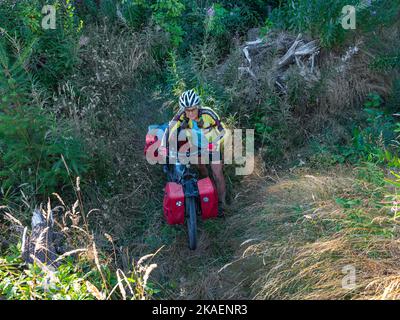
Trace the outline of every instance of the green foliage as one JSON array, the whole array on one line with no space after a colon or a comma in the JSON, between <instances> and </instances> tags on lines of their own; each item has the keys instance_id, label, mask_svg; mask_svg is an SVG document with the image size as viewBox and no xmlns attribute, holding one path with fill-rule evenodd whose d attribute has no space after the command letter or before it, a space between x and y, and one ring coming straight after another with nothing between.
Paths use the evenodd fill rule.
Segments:
<instances>
[{"instance_id":1,"label":"green foliage","mask_svg":"<svg viewBox=\"0 0 400 320\"><path fill-rule=\"evenodd\" d=\"M114 0L104 0L98 2L99 6L98 10L101 17L105 17L107 19L105 23L115 23L117 20L117 4L118 2Z\"/></svg>"},{"instance_id":2,"label":"green foliage","mask_svg":"<svg viewBox=\"0 0 400 320\"><path fill-rule=\"evenodd\" d=\"M389 143L394 137L394 120L392 116L380 108L383 101L380 96L372 92L368 97L367 101L364 104L364 110L367 115L367 119L368 126L362 129L356 127L353 131L353 147L358 156L365 159L365 160L372 161L384 162L386 158L386 149Z\"/></svg>"},{"instance_id":3,"label":"green foliage","mask_svg":"<svg viewBox=\"0 0 400 320\"><path fill-rule=\"evenodd\" d=\"M21 254L19 246L12 245L0 258L0 294L7 299L18 300L28 300L32 299L45 300L89 300L98 299L101 297L107 298L102 294L102 278L96 266L89 263L88 259L82 259L76 260L70 257L64 259L62 263L54 272L46 267L36 263L25 266L21 259ZM116 277L112 276L108 266L104 266L103 273L110 276L108 278L111 286L115 285L117 281Z\"/></svg>"},{"instance_id":4,"label":"green foliage","mask_svg":"<svg viewBox=\"0 0 400 320\"><path fill-rule=\"evenodd\" d=\"M390 112L394 112L399 113L400 109L400 77L396 77L398 78L393 79L392 84L392 93L387 102L387 106Z\"/></svg>"},{"instance_id":5,"label":"green foliage","mask_svg":"<svg viewBox=\"0 0 400 320\"><path fill-rule=\"evenodd\" d=\"M262 135L271 133L273 130L273 128L272 127L268 125L268 117L257 114L254 116L254 120L255 126L254 126L256 134Z\"/></svg>"},{"instance_id":6,"label":"green foliage","mask_svg":"<svg viewBox=\"0 0 400 320\"><path fill-rule=\"evenodd\" d=\"M233 37L239 34L245 33L250 26L258 25L258 18L253 15L256 13L246 6L225 6L219 3L215 3L207 9L204 20L205 37L205 41L208 41L210 36L217 43L222 53L228 52Z\"/></svg>"},{"instance_id":7,"label":"green foliage","mask_svg":"<svg viewBox=\"0 0 400 320\"><path fill-rule=\"evenodd\" d=\"M274 9L271 16L271 19L277 28L286 28L298 32L308 32L312 37L320 39L322 46L327 47L331 47L342 44L345 40L347 36L351 34L353 30L345 30L342 26L342 8L347 5L351 5L355 6L357 15L356 20L356 28L366 32L371 32L384 25L390 25L396 22L396 17L400 3L396 0L372 1L371 7L365 6L363 1L331 0L288 0L286 1L281 1L279 8Z\"/></svg>"},{"instance_id":8,"label":"green foliage","mask_svg":"<svg viewBox=\"0 0 400 320\"><path fill-rule=\"evenodd\" d=\"M26 72L26 64L32 52L32 47L35 40L33 40L31 44L25 48L21 48L15 38L11 37L8 33L4 33L7 40L14 45L15 50L19 53L16 57L8 53L6 44L8 42L0 40L0 94L1 98L0 103L0 107L7 108L10 106L17 106L28 101L29 99L29 95L32 84L32 80L30 74Z\"/></svg>"},{"instance_id":9,"label":"green foliage","mask_svg":"<svg viewBox=\"0 0 400 320\"><path fill-rule=\"evenodd\" d=\"M271 96L261 103L254 111L249 120L249 122L246 126L255 128L255 138L257 143L261 145L263 149L265 149L264 155L269 162L280 161L285 155L290 147L294 145L300 146L302 142L299 140L297 120L293 118L291 113L288 109L290 106L283 100L276 96Z\"/></svg>"},{"instance_id":10,"label":"green foliage","mask_svg":"<svg viewBox=\"0 0 400 320\"><path fill-rule=\"evenodd\" d=\"M215 4L209 9L208 9L206 21L206 26L205 28L208 33L213 36L220 36L227 32L227 22L229 19L230 14L229 11L219 4Z\"/></svg>"},{"instance_id":11,"label":"green foliage","mask_svg":"<svg viewBox=\"0 0 400 320\"><path fill-rule=\"evenodd\" d=\"M394 53L392 54L385 54L377 57L372 61L371 66L374 69L385 71L389 71L396 68L400 68L400 53Z\"/></svg>"},{"instance_id":12,"label":"green foliage","mask_svg":"<svg viewBox=\"0 0 400 320\"><path fill-rule=\"evenodd\" d=\"M151 9L148 5L148 1L138 0L123 0L121 4L121 12L127 23L129 27L133 28L134 30L138 30L142 29L147 22L151 15Z\"/></svg>"},{"instance_id":13,"label":"green foliage","mask_svg":"<svg viewBox=\"0 0 400 320\"><path fill-rule=\"evenodd\" d=\"M320 144L315 141L310 142L314 153L309 160L313 166L324 167L347 162L355 164L362 162L377 164L385 164L391 167L400 167L399 150L398 148L400 144L398 135L399 125L394 117L389 103L384 101L381 96L376 93L370 93L364 103L364 107L362 117L359 122L352 125L351 130L351 143L331 145L331 146Z\"/></svg>"},{"instance_id":14,"label":"green foliage","mask_svg":"<svg viewBox=\"0 0 400 320\"><path fill-rule=\"evenodd\" d=\"M167 81L168 91L172 94L174 98L178 98L186 89L185 79L182 76L184 73L176 52L171 50L169 54L169 58L167 61Z\"/></svg>"},{"instance_id":15,"label":"green foliage","mask_svg":"<svg viewBox=\"0 0 400 320\"><path fill-rule=\"evenodd\" d=\"M378 164L372 162L364 161L365 162L361 162L361 165L357 167L356 171L358 180L359 179L368 182L378 187L383 187L384 185L384 174L381 168Z\"/></svg>"},{"instance_id":16,"label":"green foliage","mask_svg":"<svg viewBox=\"0 0 400 320\"><path fill-rule=\"evenodd\" d=\"M30 185L35 193L45 195L55 191L62 186L70 183L70 175L82 176L89 170L88 159L83 150L81 143L75 138L73 134L55 124L55 119L36 107L22 106L16 112L12 111L0 115L0 176L1 186L6 189L12 186L16 187L22 183ZM64 161L70 168L70 172L65 168Z\"/></svg>"},{"instance_id":17,"label":"green foliage","mask_svg":"<svg viewBox=\"0 0 400 320\"><path fill-rule=\"evenodd\" d=\"M172 45L176 47L183 41L184 32L179 22L182 17L182 14L186 6L179 0L156 0L156 2L150 6L153 11L153 18L156 24L158 25L170 34L171 40Z\"/></svg>"},{"instance_id":18,"label":"green foliage","mask_svg":"<svg viewBox=\"0 0 400 320\"><path fill-rule=\"evenodd\" d=\"M284 1L280 7L273 10L271 17L272 22L279 28L280 27L286 28L298 32L309 32L311 36L320 38L322 45L329 47L334 45L343 41L345 35L345 31L341 25L341 10L344 5L351 5L352 1L347 1L343 0L339 1L313 0L296 0L292 1Z\"/></svg>"},{"instance_id":19,"label":"green foliage","mask_svg":"<svg viewBox=\"0 0 400 320\"><path fill-rule=\"evenodd\" d=\"M360 8L357 12L357 27L363 32L375 32L383 27L387 27L392 25L398 21L398 15L400 8L400 2L397 0L372 0L369 6L362 6L363 1L358 1L360 4Z\"/></svg>"},{"instance_id":20,"label":"green foliage","mask_svg":"<svg viewBox=\"0 0 400 320\"><path fill-rule=\"evenodd\" d=\"M267 35L273 28L273 23L268 17L265 21L264 25L260 28L260 35L263 37Z\"/></svg>"},{"instance_id":21,"label":"green foliage","mask_svg":"<svg viewBox=\"0 0 400 320\"><path fill-rule=\"evenodd\" d=\"M0 181L2 188L7 189L14 188L24 183L29 186L36 193L43 195L55 191L56 188L69 183L70 173L63 167L62 156L71 168L72 172L77 175L84 174L88 168L85 156L81 145L65 127L60 123L56 125L55 119L47 112L32 102L32 88L35 84L27 66L34 52L32 48L37 38L33 38L32 43L26 47L20 47L19 41L5 32L6 40L0 41L0 92L1 96L0 107Z\"/></svg>"},{"instance_id":22,"label":"green foliage","mask_svg":"<svg viewBox=\"0 0 400 320\"><path fill-rule=\"evenodd\" d=\"M220 1L216 2L210 1L183 0L186 8L180 21L180 24L185 32L184 39L179 48L180 54L185 55L193 44L200 45L213 43L217 48L220 54L225 54L229 52L232 41L235 37L244 35L248 29L259 25L263 20L266 14L266 4L262 1Z\"/></svg>"},{"instance_id":23,"label":"green foliage","mask_svg":"<svg viewBox=\"0 0 400 320\"><path fill-rule=\"evenodd\" d=\"M359 199L355 199L339 198L335 198L335 202L340 205L344 208L351 208L355 206L359 206L361 204L361 200Z\"/></svg>"},{"instance_id":24,"label":"green foliage","mask_svg":"<svg viewBox=\"0 0 400 320\"><path fill-rule=\"evenodd\" d=\"M78 38L84 23L75 16L75 8L70 0L63 3L59 1L52 3L56 9L56 29L43 29L41 25L44 16L41 12L43 6L43 2L38 0L30 1L24 0L16 2L7 0L0 7L0 16L8 18L1 21L0 25L2 32L13 38L13 42L9 41L5 45L5 51L9 54L17 48L26 48L33 51L28 64L24 66L25 70L30 72L39 82L47 87L53 87L66 76L71 73L77 61Z\"/></svg>"},{"instance_id":25,"label":"green foliage","mask_svg":"<svg viewBox=\"0 0 400 320\"><path fill-rule=\"evenodd\" d=\"M81 264L73 264L70 258L66 263L61 265L55 273L51 274L36 264L30 265L21 272L24 267L20 258L20 252L16 247L12 247L10 253L4 257L0 257L0 294L7 299L14 300L28 300L32 299L47 300L92 300L96 297L88 290L84 272L82 270L85 266Z\"/></svg>"},{"instance_id":26,"label":"green foliage","mask_svg":"<svg viewBox=\"0 0 400 320\"><path fill-rule=\"evenodd\" d=\"M396 158L390 153L395 150L390 146L395 136L395 122L392 115L385 110L382 106L383 100L377 93L371 93L368 96L364 104L364 109L366 125L353 126L353 137L351 146L338 146L338 151L343 163L344 160L352 162L365 161L373 162L382 164L386 162L392 164L396 162Z\"/></svg>"}]
</instances>

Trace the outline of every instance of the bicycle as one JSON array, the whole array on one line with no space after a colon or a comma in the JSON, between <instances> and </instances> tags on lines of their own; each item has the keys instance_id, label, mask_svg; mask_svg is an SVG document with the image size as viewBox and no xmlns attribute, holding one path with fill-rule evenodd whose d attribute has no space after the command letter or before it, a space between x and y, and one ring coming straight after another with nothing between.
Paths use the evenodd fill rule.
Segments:
<instances>
[{"instance_id":1,"label":"bicycle","mask_svg":"<svg viewBox=\"0 0 400 320\"><path fill-rule=\"evenodd\" d=\"M191 250L195 250L197 246L197 217L200 211L199 205L198 174L193 170L191 164L182 164L179 160L180 153L176 151L175 155L177 155L175 164L167 164L162 168L167 175L168 182L173 182L183 186L185 214L184 217L186 218L189 238L189 247ZM174 154L170 152L170 157Z\"/></svg>"},{"instance_id":2,"label":"bicycle","mask_svg":"<svg viewBox=\"0 0 400 320\"><path fill-rule=\"evenodd\" d=\"M191 162L186 163L182 163L181 159L187 159L190 157L198 157L199 151L191 152L180 152L169 150L167 164L163 164L163 170L167 177L167 184L166 184L163 204L164 210L164 215L168 224L183 224L186 218L189 238L188 236L189 249L194 250L197 248L197 217L201 216L203 220L217 217L218 211L218 197L216 189L213 183L209 177L201 179L200 180L197 173L193 168ZM146 136L146 143L145 152L150 144L155 143L158 139Z\"/></svg>"}]
</instances>

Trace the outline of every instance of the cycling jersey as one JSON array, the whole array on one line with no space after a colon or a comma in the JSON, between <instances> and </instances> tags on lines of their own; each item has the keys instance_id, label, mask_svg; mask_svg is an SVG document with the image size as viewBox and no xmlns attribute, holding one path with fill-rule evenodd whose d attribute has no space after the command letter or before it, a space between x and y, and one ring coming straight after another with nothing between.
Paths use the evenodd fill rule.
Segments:
<instances>
[{"instance_id":1,"label":"cycling jersey","mask_svg":"<svg viewBox=\"0 0 400 320\"><path fill-rule=\"evenodd\" d=\"M213 143L216 149L220 151L223 146L223 137L225 133L225 126L216 113L212 109L204 107L198 108L198 121L192 120L187 118L184 110L180 111L173 119L170 123L165 135L168 139L167 143L171 144L171 139L175 133L176 140L178 137L181 129L192 129L185 131L187 138L191 141L197 141L198 143L205 140L209 143ZM193 133L198 136L193 139L192 135ZM202 148L209 146L201 145ZM199 144L204 144L203 142Z\"/></svg>"}]
</instances>

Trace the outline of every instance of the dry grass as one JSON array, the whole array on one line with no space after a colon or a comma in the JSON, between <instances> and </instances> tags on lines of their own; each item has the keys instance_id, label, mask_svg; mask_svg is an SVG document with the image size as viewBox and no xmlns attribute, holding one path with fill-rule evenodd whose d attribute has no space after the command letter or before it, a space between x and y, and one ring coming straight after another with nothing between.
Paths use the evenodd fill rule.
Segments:
<instances>
[{"instance_id":1,"label":"dry grass","mask_svg":"<svg viewBox=\"0 0 400 320\"><path fill-rule=\"evenodd\" d=\"M267 174L262 178L248 177L236 200L241 205L228 220L227 230L223 237L233 237L232 230L244 230L243 234L235 240L236 254L234 258L217 272L220 280L217 284L212 285L220 298L289 299L390 299L398 297L399 288L398 257L398 240L392 237L385 237L380 231L393 229L394 222L387 214L388 208L375 209L373 202L365 201L360 205L368 220L367 224L358 224L349 219L349 212L335 202L334 197L352 198L356 196L355 186L361 184L366 192L377 188L364 182L359 182L351 168L337 167L336 169L319 174L310 175L306 168L297 170L290 175L279 177L279 173ZM355 268L355 287L341 287L346 275L344 268L350 266ZM268 176L274 179L275 183L265 182ZM207 276L201 283L210 283Z\"/></svg>"},{"instance_id":2,"label":"dry grass","mask_svg":"<svg viewBox=\"0 0 400 320\"><path fill-rule=\"evenodd\" d=\"M94 235L87 219L94 209L87 211L81 201L82 197L80 187L79 179L78 177L74 189L78 200L72 205L67 205L60 195L54 193L53 196L60 205L53 207L49 198L45 211L41 205L41 211L44 217L54 219L54 227L46 227L37 237L33 252L29 247L28 252L33 260L33 264L39 267L44 273L43 279L38 278L37 281L27 281L31 299L40 299L49 298L49 296L36 294L36 285L49 277L52 284L57 284L60 289L60 295L55 290L54 295L61 297L70 289L65 288L57 269L67 257L74 256L75 272L80 272L75 282L85 284L88 292L95 298L99 300L116 299L144 300L150 298L152 294L149 290L148 285L150 276L153 270L157 268L157 264L149 263L158 252L144 256L136 264L129 256L128 263L123 269L118 268L118 262L112 258L116 256L115 246L113 252L100 247L95 243L100 235ZM1 206L7 218L9 224L0 224L0 235L10 233L11 229L8 225L16 225L23 228L22 223L15 217L22 214L11 207ZM57 243L64 252L53 253L55 260L50 262L47 258L47 251ZM93 271L97 269L99 276L98 282L102 285L97 287L91 282ZM79 266L88 262L93 270L85 275ZM1 257L0 269L6 272L10 266L5 258ZM110 273L115 273L118 282L112 287L109 281ZM51 234L57 234L57 239L46 239L48 228L52 228ZM37 255L43 250L46 255L46 261L42 262ZM113 244L113 239L109 234L103 235ZM18 277L18 272L23 272L22 264L14 276ZM18 288L17 280L13 279L11 283ZM26 203L29 211L31 205ZM3 244L8 247L10 243ZM119 248L122 253L124 248ZM87 272L87 264L84 271ZM23 290L20 286L17 290Z\"/></svg>"}]
</instances>

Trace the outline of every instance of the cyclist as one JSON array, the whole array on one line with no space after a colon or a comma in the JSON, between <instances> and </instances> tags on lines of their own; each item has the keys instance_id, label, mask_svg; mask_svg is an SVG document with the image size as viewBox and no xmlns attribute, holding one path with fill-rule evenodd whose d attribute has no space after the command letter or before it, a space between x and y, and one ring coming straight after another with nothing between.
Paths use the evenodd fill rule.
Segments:
<instances>
[{"instance_id":1,"label":"cyclist","mask_svg":"<svg viewBox=\"0 0 400 320\"><path fill-rule=\"evenodd\" d=\"M193 146L198 147L200 153L207 153L218 194L218 216L222 217L224 214L226 191L225 180L223 172L222 159L223 138L225 133L225 127L216 113L210 108L202 107L200 97L196 94L194 90L187 90L179 97L179 103L180 109L169 124L164 137L167 147L172 145L172 140L178 138L182 129L190 129L185 131L186 136ZM201 157L198 166L201 176L208 176L208 171L206 165L201 163Z\"/></svg>"}]
</instances>

